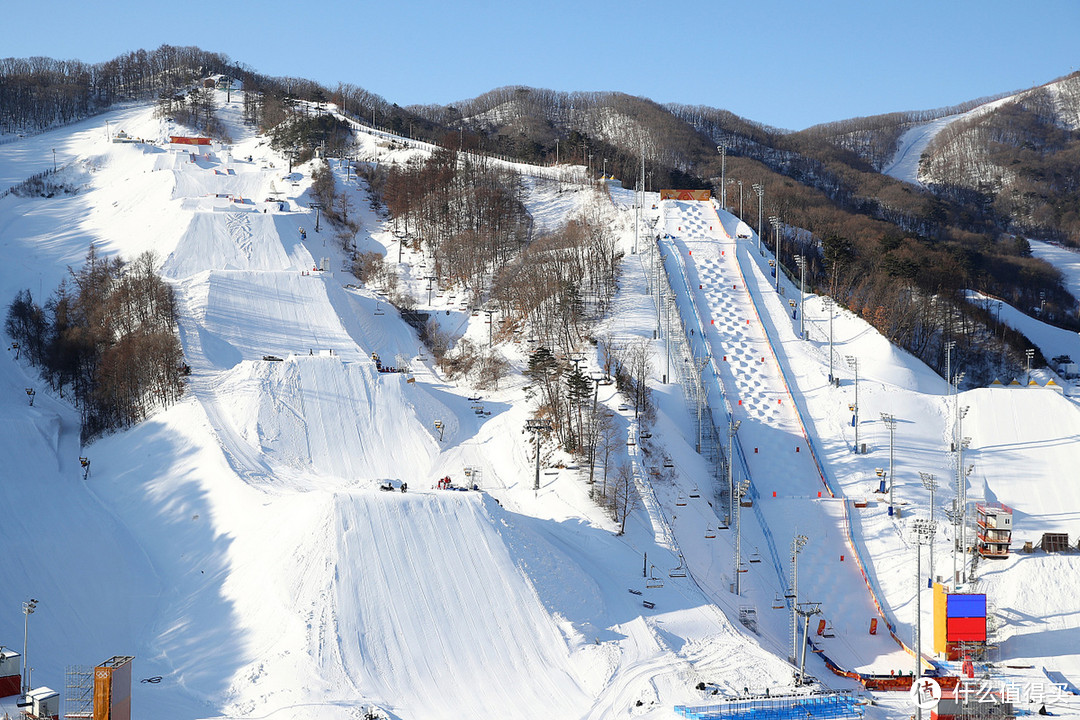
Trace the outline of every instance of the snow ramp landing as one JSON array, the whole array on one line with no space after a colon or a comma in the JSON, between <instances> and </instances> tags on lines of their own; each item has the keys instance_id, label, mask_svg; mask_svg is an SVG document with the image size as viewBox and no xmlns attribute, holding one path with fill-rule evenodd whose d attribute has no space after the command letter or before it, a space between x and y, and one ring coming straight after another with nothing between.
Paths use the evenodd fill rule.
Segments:
<instances>
[{"instance_id":1,"label":"snow ramp landing","mask_svg":"<svg viewBox=\"0 0 1080 720\"><path fill-rule=\"evenodd\" d=\"M263 472L262 462L268 463L278 481L308 473L350 485L385 478L399 478L416 486L430 480L429 470L439 451L438 443L429 430L436 419L449 418L452 414L422 388L405 382L403 375L378 372L371 362L346 362L335 356L300 356L281 362L242 363L218 383L214 400L203 403L235 459L257 458L250 471Z\"/></svg>"},{"instance_id":2,"label":"snow ramp landing","mask_svg":"<svg viewBox=\"0 0 1080 720\"><path fill-rule=\"evenodd\" d=\"M337 651L323 654L323 676L329 683L353 684L362 694L404 718L567 718L584 716L593 701L580 686L565 639L495 527L506 522L503 511L474 493L381 493L369 491L335 495L329 537L336 538L336 556L328 579L333 612L322 619L333 627L316 628L321 637L337 638Z\"/></svg>"}]
</instances>

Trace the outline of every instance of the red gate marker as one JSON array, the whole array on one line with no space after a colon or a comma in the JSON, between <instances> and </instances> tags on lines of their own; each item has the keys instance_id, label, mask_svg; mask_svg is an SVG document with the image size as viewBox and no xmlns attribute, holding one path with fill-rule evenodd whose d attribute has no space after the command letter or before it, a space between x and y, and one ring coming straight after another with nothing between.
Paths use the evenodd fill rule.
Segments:
<instances>
[{"instance_id":1,"label":"red gate marker","mask_svg":"<svg viewBox=\"0 0 1080 720\"><path fill-rule=\"evenodd\" d=\"M777 497L777 492L775 491L772 492L772 497L775 498Z\"/></svg>"}]
</instances>

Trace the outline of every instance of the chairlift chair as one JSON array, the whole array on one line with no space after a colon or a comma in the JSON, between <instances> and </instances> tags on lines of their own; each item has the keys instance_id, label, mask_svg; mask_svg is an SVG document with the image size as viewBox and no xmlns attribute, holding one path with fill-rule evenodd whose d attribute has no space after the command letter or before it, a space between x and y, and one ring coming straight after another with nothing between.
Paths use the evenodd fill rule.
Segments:
<instances>
[{"instance_id":1,"label":"chairlift chair","mask_svg":"<svg viewBox=\"0 0 1080 720\"><path fill-rule=\"evenodd\" d=\"M761 563L762 559L759 553L756 548L749 558L749 562L753 564Z\"/></svg>"},{"instance_id":2,"label":"chairlift chair","mask_svg":"<svg viewBox=\"0 0 1080 720\"><path fill-rule=\"evenodd\" d=\"M676 501L676 506L680 507L688 505L686 499L680 491Z\"/></svg>"},{"instance_id":3,"label":"chairlift chair","mask_svg":"<svg viewBox=\"0 0 1080 720\"><path fill-rule=\"evenodd\" d=\"M663 580L655 576L655 566L651 564L649 577L646 580L645 588L652 589L663 588L664 586Z\"/></svg>"},{"instance_id":4,"label":"chairlift chair","mask_svg":"<svg viewBox=\"0 0 1080 720\"><path fill-rule=\"evenodd\" d=\"M776 593L772 604L772 609L785 609L785 604L779 593Z\"/></svg>"},{"instance_id":5,"label":"chairlift chair","mask_svg":"<svg viewBox=\"0 0 1080 720\"><path fill-rule=\"evenodd\" d=\"M716 532L711 525L707 525L705 532L705 539L714 539L716 536Z\"/></svg>"},{"instance_id":6,"label":"chairlift chair","mask_svg":"<svg viewBox=\"0 0 1080 720\"><path fill-rule=\"evenodd\" d=\"M689 497L693 499L701 498L700 497L700 493L699 489L696 485L693 490L690 492Z\"/></svg>"},{"instance_id":7,"label":"chairlift chair","mask_svg":"<svg viewBox=\"0 0 1080 720\"><path fill-rule=\"evenodd\" d=\"M373 314L376 316L381 316L385 314L385 313L380 302L377 302L376 307Z\"/></svg>"},{"instance_id":8,"label":"chairlift chair","mask_svg":"<svg viewBox=\"0 0 1080 720\"><path fill-rule=\"evenodd\" d=\"M685 578L687 575L683 556L680 554L679 558L680 562L678 566L669 571L669 577L674 578Z\"/></svg>"}]
</instances>

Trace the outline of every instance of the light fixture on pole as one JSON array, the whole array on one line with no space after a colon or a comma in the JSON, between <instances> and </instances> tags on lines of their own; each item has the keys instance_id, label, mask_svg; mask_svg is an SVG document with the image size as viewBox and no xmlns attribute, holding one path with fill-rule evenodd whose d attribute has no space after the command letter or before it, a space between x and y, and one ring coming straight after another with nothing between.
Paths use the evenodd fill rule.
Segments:
<instances>
[{"instance_id":1,"label":"light fixture on pole","mask_svg":"<svg viewBox=\"0 0 1080 720\"><path fill-rule=\"evenodd\" d=\"M774 223L775 235L775 280L776 278L775 288L776 292L780 293L781 259L781 245L783 234L783 228L779 217L777 216Z\"/></svg>"},{"instance_id":2,"label":"light fixture on pole","mask_svg":"<svg viewBox=\"0 0 1080 720\"><path fill-rule=\"evenodd\" d=\"M854 356L848 355L846 358L849 365L852 369L854 373L854 391L855 399L851 409L853 413L853 420L855 447L855 453L859 454L859 412L858 389L858 359Z\"/></svg>"},{"instance_id":3,"label":"light fixture on pole","mask_svg":"<svg viewBox=\"0 0 1080 720\"><path fill-rule=\"evenodd\" d=\"M749 479L742 479L734 489L735 523L736 536L734 547L734 592L737 596L741 594L741 575L742 571L741 554L741 499L748 493L750 484Z\"/></svg>"},{"instance_id":4,"label":"light fixture on pole","mask_svg":"<svg viewBox=\"0 0 1080 720\"><path fill-rule=\"evenodd\" d=\"M798 615L796 607L798 603L798 558L799 554L808 541L807 535L797 535L793 537L791 546L792 580L791 606L792 610L792 651L791 660L794 665L798 657L797 648L798 635L797 632L797 621Z\"/></svg>"},{"instance_id":5,"label":"light fixture on pole","mask_svg":"<svg viewBox=\"0 0 1080 720\"><path fill-rule=\"evenodd\" d=\"M722 165L721 188L721 206L724 211L727 212L726 199L726 150L728 146L727 141L722 141L717 146L717 150L721 155Z\"/></svg>"},{"instance_id":6,"label":"light fixture on pole","mask_svg":"<svg viewBox=\"0 0 1080 720\"><path fill-rule=\"evenodd\" d=\"M743 218L743 184L742 180L738 180L737 183L739 188L740 196L740 206L739 219L742 220Z\"/></svg>"},{"instance_id":7,"label":"light fixture on pole","mask_svg":"<svg viewBox=\"0 0 1080 720\"><path fill-rule=\"evenodd\" d=\"M920 472L920 478L924 486L930 493L930 521L931 525L936 527L934 519L935 503L935 493L938 488L938 484L934 475L930 473ZM932 541L929 546L929 574L928 587L931 587L935 576L934 565L934 546Z\"/></svg>"},{"instance_id":8,"label":"light fixture on pole","mask_svg":"<svg viewBox=\"0 0 1080 720\"><path fill-rule=\"evenodd\" d=\"M771 215L767 218L774 231L774 236L779 223L779 217L775 215ZM761 248L761 238L759 234L759 252L760 254Z\"/></svg>"},{"instance_id":9,"label":"light fixture on pole","mask_svg":"<svg viewBox=\"0 0 1080 720\"><path fill-rule=\"evenodd\" d=\"M697 396L697 439L696 452L701 455L702 449L702 416L704 400L704 393L703 374L704 368L710 363L710 356L694 360L697 380L696 394Z\"/></svg>"},{"instance_id":10,"label":"light fixture on pole","mask_svg":"<svg viewBox=\"0 0 1080 720\"><path fill-rule=\"evenodd\" d=\"M945 378L949 386L949 391L946 409L948 413L949 407L948 402L952 400L953 388L951 370L951 363L953 351L956 345L955 340L950 340L944 344L946 363L946 374ZM955 447L955 424L952 429L952 436L950 444Z\"/></svg>"},{"instance_id":11,"label":"light fixture on pole","mask_svg":"<svg viewBox=\"0 0 1080 720\"><path fill-rule=\"evenodd\" d=\"M829 369L828 380L831 385L834 381L834 365L833 342L833 309L834 301L831 296L826 296L823 300L823 304L829 315Z\"/></svg>"},{"instance_id":12,"label":"light fixture on pole","mask_svg":"<svg viewBox=\"0 0 1080 720\"><path fill-rule=\"evenodd\" d=\"M888 469L889 497L888 513L891 518L894 514L894 502L893 489L895 485L894 468L894 445L896 421L894 415L882 412L881 418L888 428L890 435L889 470Z\"/></svg>"},{"instance_id":13,"label":"light fixture on pole","mask_svg":"<svg viewBox=\"0 0 1080 720\"><path fill-rule=\"evenodd\" d=\"M753 183L752 187L758 197L758 226L757 231L759 248L760 248L763 219L762 221L764 186L759 183Z\"/></svg>"},{"instance_id":14,"label":"light fixture on pole","mask_svg":"<svg viewBox=\"0 0 1080 720\"><path fill-rule=\"evenodd\" d=\"M970 406L957 406L956 486L957 509L960 514L959 540L960 566L960 582L966 582L967 549L966 544L966 524L967 502L966 496L967 486L967 476L971 471L964 472L963 455L964 450L970 443L970 438L963 437L962 428L963 420L968 413Z\"/></svg>"},{"instance_id":15,"label":"light fixture on pole","mask_svg":"<svg viewBox=\"0 0 1080 720\"><path fill-rule=\"evenodd\" d=\"M935 526L925 519L919 518L914 521L913 526L916 544L916 610L914 626L915 683L917 684L921 675L921 664L922 660L921 647L921 626L922 622L921 609L922 584L921 579L921 547L924 542L932 543L935 530ZM921 707L917 707L917 718L921 720Z\"/></svg>"},{"instance_id":16,"label":"light fixture on pole","mask_svg":"<svg viewBox=\"0 0 1080 720\"><path fill-rule=\"evenodd\" d=\"M24 614L24 644L22 660L23 662L21 682L21 691L24 696L31 690L30 685L28 654L28 620L30 615L35 612L38 601L32 598L22 603L22 610Z\"/></svg>"},{"instance_id":17,"label":"light fixture on pole","mask_svg":"<svg viewBox=\"0 0 1080 720\"><path fill-rule=\"evenodd\" d=\"M1031 380L1030 376L1031 374L1031 367L1034 354L1035 350L1030 348L1025 351L1026 361L1026 371L1025 384L1029 384ZM55 159L54 161L54 171L55 169Z\"/></svg>"},{"instance_id":18,"label":"light fixture on pole","mask_svg":"<svg viewBox=\"0 0 1080 720\"><path fill-rule=\"evenodd\" d=\"M734 514L735 508L733 497L734 491L733 471L734 459L733 450L734 444L734 440L742 421L733 421L729 419L728 433L729 437L729 443L727 463L728 467L728 482L729 498L728 519L729 523Z\"/></svg>"},{"instance_id":19,"label":"light fixture on pole","mask_svg":"<svg viewBox=\"0 0 1080 720\"><path fill-rule=\"evenodd\" d=\"M806 339L804 306L805 298L805 276L807 261L805 255L797 255L795 260L800 269L800 289L799 310L800 332L800 337L805 340Z\"/></svg>"}]
</instances>

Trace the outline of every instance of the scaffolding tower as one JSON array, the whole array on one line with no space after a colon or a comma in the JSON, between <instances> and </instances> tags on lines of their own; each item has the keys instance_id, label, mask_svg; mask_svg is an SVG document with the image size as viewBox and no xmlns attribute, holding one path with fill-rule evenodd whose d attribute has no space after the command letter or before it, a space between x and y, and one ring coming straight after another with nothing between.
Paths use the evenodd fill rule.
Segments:
<instances>
[{"instance_id":1,"label":"scaffolding tower","mask_svg":"<svg viewBox=\"0 0 1080 720\"><path fill-rule=\"evenodd\" d=\"M64 700L64 706L67 710L63 717L75 720L87 720L93 717L94 668L90 666L78 665L71 665L66 667L65 675L66 689Z\"/></svg>"}]
</instances>

